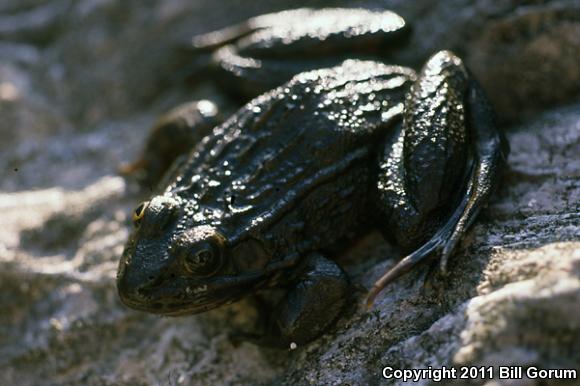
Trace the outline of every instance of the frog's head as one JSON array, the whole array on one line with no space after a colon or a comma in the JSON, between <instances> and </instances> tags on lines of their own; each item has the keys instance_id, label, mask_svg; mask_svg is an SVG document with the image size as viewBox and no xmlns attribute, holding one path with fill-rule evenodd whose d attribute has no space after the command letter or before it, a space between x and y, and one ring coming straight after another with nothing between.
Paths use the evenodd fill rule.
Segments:
<instances>
[{"instance_id":1,"label":"frog's head","mask_svg":"<svg viewBox=\"0 0 580 386\"><path fill-rule=\"evenodd\" d=\"M149 312L167 315L179 315L203 312L235 300L250 292L265 279L262 269L269 259L261 244L255 240L243 242L231 247L226 237L211 225L194 225L190 227L183 227L183 219L190 217L178 199L166 196L158 196L138 206L133 215L133 221L136 228L128 241L120 261L117 279L118 292L123 303L132 308Z\"/></svg>"}]
</instances>

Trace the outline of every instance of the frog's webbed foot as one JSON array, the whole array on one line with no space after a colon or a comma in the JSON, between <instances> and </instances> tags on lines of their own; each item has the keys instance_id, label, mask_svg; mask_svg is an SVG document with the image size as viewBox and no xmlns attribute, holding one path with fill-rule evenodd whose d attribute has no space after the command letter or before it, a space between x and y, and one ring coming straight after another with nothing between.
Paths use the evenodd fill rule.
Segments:
<instances>
[{"instance_id":1,"label":"frog's webbed foot","mask_svg":"<svg viewBox=\"0 0 580 386\"><path fill-rule=\"evenodd\" d=\"M217 30L200 34L195 36L191 40L191 45L195 51L213 51L226 45L234 43L238 40L247 36L252 33L264 28L272 26L272 21L268 22L274 14L267 14L247 19L239 23Z\"/></svg>"},{"instance_id":2,"label":"frog's webbed foot","mask_svg":"<svg viewBox=\"0 0 580 386\"><path fill-rule=\"evenodd\" d=\"M155 188L174 162L192 150L194 146L220 122L218 110L215 104L206 100L184 103L171 110L159 119L152 128L141 156L137 161L119 166L119 172L124 175L135 177L143 187L149 187L150 191Z\"/></svg>"},{"instance_id":3,"label":"frog's webbed foot","mask_svg":"<svg viewBox=\"0 0 580 386\"><path fill-rule=\"evenodd\" d=\"M469 225L460 225L459 220L464 217L465 205L465 199L462 203L456 210L445 224L424 244L398 262L395 266L390 269L378 280L374 284L367 296L367 308L372 307L374 300L378 293L390 283L411 270L418 264L431 257L440 257L440 271L444 276L447 271L447 265L448 259L455 246ZM474 212L471 218L472 220L476 214Z\"/></svg>"},{"instance_id":4,"label":"frog's webbed foot","mask_svg":"<svg viewBox=\"0 0 580 386\"><path fill-rule=\"evenodd\" d=\"M429 258L440 258L440 269L444 274L449 257L497 183L498 172L505 161L509 150L505 139L495 124L492 110L481 88L460 60L450 52L443 51L436 54L426 63L417 81L407 95L402 125L398 129L396 135L388 142L381 156L377 188L377 203L385 227L406 250L415 250L382 276L374 285L367 298L367 306L371 306L375 297L386 285Z\"/></svg>"},{"instance_id":5,"label":"frog's webbed foot","mask_svg":"<svg viewBox=\"0 0 580 386\"><path fill-rule=\"evenodd\" d=\"M260 337L244 335L243 339L262 345L284 347L292 349L309 342L323 334L328 327L338 316L346 304L352 288L347 276L341 268L334 262L314 253L306 257L302 265L300 273L287 293L275 307L268 322L268 332Z\"/></svg>"}]
</instances>

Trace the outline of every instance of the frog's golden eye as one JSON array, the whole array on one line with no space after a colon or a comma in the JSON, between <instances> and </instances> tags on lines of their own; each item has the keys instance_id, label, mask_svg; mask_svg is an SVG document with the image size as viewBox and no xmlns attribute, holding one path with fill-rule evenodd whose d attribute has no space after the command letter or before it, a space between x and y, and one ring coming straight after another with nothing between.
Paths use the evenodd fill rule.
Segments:
<instances>
[{"instance_id":1,"label":"frog's golden eye","mask_svg":"<svg viewBox=\"0 0 580 386\"><path fill-rule=\"evenodd\" d=\"M146 207L147 207L147 203L142 203L134 210L132 218L134 226L139 226L144 215Z\"/></svg>"}]
</instances>

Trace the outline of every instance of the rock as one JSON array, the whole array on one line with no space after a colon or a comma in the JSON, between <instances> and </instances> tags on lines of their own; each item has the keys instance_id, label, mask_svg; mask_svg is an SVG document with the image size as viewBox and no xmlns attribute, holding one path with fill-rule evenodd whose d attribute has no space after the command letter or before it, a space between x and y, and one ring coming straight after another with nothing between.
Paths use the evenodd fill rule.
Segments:
<instances>
[{"instance_id":1,"label":"rock","mask_svg":"<svg viewBox=\"0 0 580 386\"><path fill-rule=\"evenodd\" d=\"M133 186L114 174L120 162L133 159L143 145L145 130L162 110L199 94L164 78L179 63L164 60L191 34L223 26L251 15L301 5L295 2L223 2L171 0L138 4L91 0L42 2L9 0L0 6L0 166L0 210L3 220L0 241L0 383L24 385L64 384L102 385L167 384L209 385L302 384L403 384L382 378L383 367L407 369L509 365L580 369L580 201L580 104L578 96L578 16L575 2L505 2L453 0L448 2L366 1L371 8L392 7L413 22L414 32L410 45L392 59L417 66L438 48L453 48L463 56L488 90L503 122L526 119L508 130L512 150L502 186L477 220L450 263L450 274L445 278L424 266L385 289L370 312L359 309L362 293L326 335L310 344L290 351L257 347L248 343L235 344L229 338L230 332L252 328L258 312L250 299L200 315L178 318L162 318L129 310L119 303L115 286L116 266L130 227L129 212L142 198ZM355 282L368 286L400 257L398 250L373 233L352 247L341 261ZM508 384L481 379L472 384ZM29 25L20 25L19 19L35 21ZM544 109L571 100L570 105ZM532 384L524 379L509 384Z\"/></svg>"},{"instance_id":2,"label":"rock","mask_svg":"<svg viewBox=\"0 0 580 386\"><path fill-rule=\"evenodd\" d=\"M574 99L580 92L580 39L580 3L572 1L528 1L514 0L498 2L486 0L474 2L467 0L450 0L443 4L426 0L412 1L385 1L412 23L414 32L409 45L413 49L405 50L394 60L418 66L433 52L443 49L454 50L463 57L488 92L502 120L511 123L531 117L534 112Z\"/></svg>"}]
</instances>

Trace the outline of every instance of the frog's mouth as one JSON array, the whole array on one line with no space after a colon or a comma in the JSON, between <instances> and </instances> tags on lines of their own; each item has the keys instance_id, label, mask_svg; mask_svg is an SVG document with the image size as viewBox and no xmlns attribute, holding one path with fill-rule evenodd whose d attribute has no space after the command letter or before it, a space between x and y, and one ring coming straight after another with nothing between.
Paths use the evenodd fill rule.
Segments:
<instances>
[{"instance_id":1,"label":"frog's mouth","mask_svg":"<svg viewBox=\"0 0 580 386\"><path fill-rule=\"evenodd\" d=\"M174 278L171 282L161 283L155 286L130 293L126 291L120 293L122 302L128 307L138 310L168 316L179 316L199 313L207 311L225 304L233 303L248 294L263 286L265 278L263 274L254 273L244 275L216 277L201 281L197 279L179 278Z\"/></svg>"}]
</instances>

